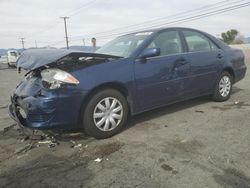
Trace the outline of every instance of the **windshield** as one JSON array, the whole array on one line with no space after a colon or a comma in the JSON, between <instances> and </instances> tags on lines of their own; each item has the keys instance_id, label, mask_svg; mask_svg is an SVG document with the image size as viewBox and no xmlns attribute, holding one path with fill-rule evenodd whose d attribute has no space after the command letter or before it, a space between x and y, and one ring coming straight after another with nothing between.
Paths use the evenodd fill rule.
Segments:
<instances>
[{"instance_id":1,"label":"windshield","mask_svg":"<svg viewBox=\"0 0 250 188\"><path fill-rule=\"evenodd\" d=\"M148 36L152 34L152 32L145 32L141 33L138 33L122 36L115 39L111 41L96 51L96 53L105 54L123 57L129 57L134 51Z\"/></svg>"}]
</instances>

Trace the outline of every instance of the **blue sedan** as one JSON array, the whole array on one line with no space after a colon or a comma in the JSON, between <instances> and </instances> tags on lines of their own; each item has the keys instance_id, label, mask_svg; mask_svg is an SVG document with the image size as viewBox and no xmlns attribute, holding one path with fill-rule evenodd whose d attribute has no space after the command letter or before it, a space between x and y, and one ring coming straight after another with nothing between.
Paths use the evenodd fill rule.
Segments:
<instances>
[{"instance_id":1,"label":"blue sedan","mask_svg":"<svg viewBox=\"0 0 250 188\"><path fill-rule=\"evenodd\" d=\"M87 134L96 138L108 138L119 132L126 123L129 115L133 115L159 107L201 96L209 95L215 101L226 101L230 96L233 84L244 78L247 69L244 60L244 56L241 50L232 49L221 41L206 33L194 29L184 28L166 28L153 30L138 32L119 37L105 45L94 53L88 53L77 51L49 49L45 50L27 50L22 54L17 63L18 69L29 70L11 97L9 108L10 115L19 125L35 129L77 129L82 128Z\"/></svg>"}]
</instances>

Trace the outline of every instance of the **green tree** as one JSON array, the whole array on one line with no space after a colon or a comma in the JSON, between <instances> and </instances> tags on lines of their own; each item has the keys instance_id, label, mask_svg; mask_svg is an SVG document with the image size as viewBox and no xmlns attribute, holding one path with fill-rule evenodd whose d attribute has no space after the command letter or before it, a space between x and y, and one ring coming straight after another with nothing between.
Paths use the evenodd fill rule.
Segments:
<instances>
[{"instance_id":1,"label":"green tree","mask_svg":"<svg viewBox=\"0 0 250 188\"><path fill-rule=\"evenodd\" d=\"M226 32L221 34L221 36L224 42L228 44L230 44L234 43L234 42L236 38L239 33L237 30L233 29L230 30L229 30Z\"/></svg>"}]
</instances>

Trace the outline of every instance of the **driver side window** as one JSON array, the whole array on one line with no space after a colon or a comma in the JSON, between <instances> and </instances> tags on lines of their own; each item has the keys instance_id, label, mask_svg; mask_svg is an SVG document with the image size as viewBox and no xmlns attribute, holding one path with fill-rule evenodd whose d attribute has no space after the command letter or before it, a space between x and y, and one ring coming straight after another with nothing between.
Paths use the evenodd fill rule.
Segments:
<instances>
[{"instance_id":1,"label":"driver side window","mask_svg":"<svg viewBox=\"0 0 250 188\"><path fill-rule=\"evenodd\" d=\"M163 56L177 54L184 52L183 51L181 40L178 31L167 31L159 34L150 44L147 48L160 48L160 56Z\"/></svg>"}]
</instances>

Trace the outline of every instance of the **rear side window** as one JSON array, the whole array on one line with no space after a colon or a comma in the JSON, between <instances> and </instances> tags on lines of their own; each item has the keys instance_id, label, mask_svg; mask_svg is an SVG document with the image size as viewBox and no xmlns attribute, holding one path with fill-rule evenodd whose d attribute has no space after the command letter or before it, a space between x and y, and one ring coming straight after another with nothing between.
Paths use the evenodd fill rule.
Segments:
<instances>
[{"instance_id":1,"label":"rear side window","mask_svg":"<svg viewBox=\"0 0 250 188\"><path fill-rule=\"evenodd\" d=\"M178 31L167 31L159 34L151 43L148 47L149 48L160 48L160 56L171 55L181 53L183 52L181 40Z\"/></svg>"},{"instance_id":2,"label":"rear side window","mask_svg":"<svg viewBox=\"0 0 250 188\"><path fill-rule=\"evenodd\" d=\"M200 33L193 31L183 31L183 33L187 43L189 52L197 52L208 51L217 50L218 48L210 39Z\"/></svg>"}]
</instances>

